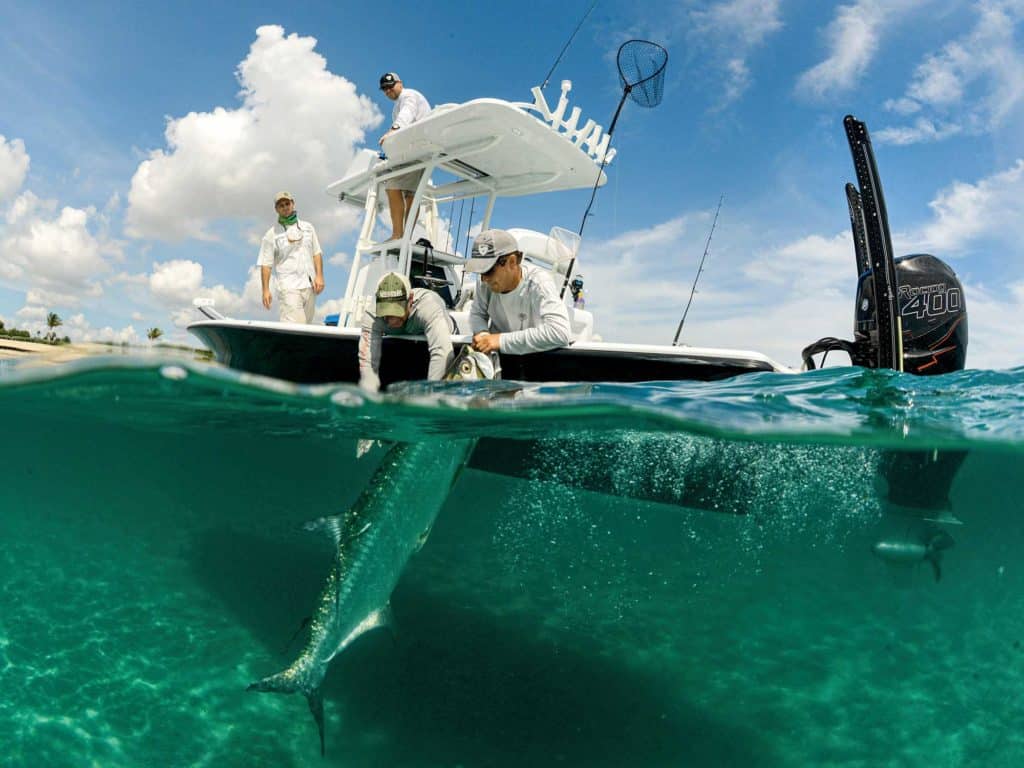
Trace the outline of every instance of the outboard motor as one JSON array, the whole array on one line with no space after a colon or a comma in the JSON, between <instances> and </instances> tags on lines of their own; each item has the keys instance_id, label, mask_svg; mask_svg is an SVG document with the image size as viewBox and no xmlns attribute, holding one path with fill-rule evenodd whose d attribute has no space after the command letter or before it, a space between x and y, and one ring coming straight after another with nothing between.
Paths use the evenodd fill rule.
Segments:
<instances>
[{"instance_id":1,"label":"outboard motor","mask_svg":"<svg viewBox=\"0 0 1024 768\"><path fill-rule=\"evenodd\" d=\"M967 313L962 285L953 270L941 260L929 254L915 254L894 259L898 316L897 323L901 328L898 370L920 375L931 375L963 370L965 363L968 339ZM815 369L813 355L838 350L848 352L852 364L867 367L877 367L879 339L877 316L879 309L876 299L874 274L870 268L858 277L853 342L830 338L822 339L802 350L806 369Z\"/></svg>"},{"instance_id":2,"label":"outboard motor","mask_svg":"<svg viewBox=\"0 0 1024 768\"><path fill-rule=\"evenodd\" d=\"M839 349L848 353L852 364L872 368L888 368L920 375L944 374L964 369L968 338L967 316L963 288L952 268L931 254L916 254L894 259L885 205L876 164L866 125L848 114L844 122L859 185L845 185L856 256L858 278L853 341L825 337L805 348L802 354L806 369L815 369L813 355ZM882 532L872 551L896 571L925 561L931 564L937 582L941 575L940 562L941 552L953 545L952 537L937 525L960 523L952 514L949 493L955 475L966 456L964 451L883 451L878 465L886 531Z\"/></svg>"}]
</instances>

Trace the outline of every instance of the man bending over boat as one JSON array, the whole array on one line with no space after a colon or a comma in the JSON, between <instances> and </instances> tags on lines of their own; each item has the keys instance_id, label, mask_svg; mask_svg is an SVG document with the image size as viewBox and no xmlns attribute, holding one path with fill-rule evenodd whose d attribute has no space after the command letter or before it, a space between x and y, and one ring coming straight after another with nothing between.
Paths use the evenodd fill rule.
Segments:
<instances>
[{"instance_id":1,"label":"man bending over boat","mask_svg":"<svg viewBox=\"0 0 1024 768\"><path fill-rule=\"evenodd\" d=\"M360 387L375 392L380 388L379 370L381 358L382 338L385 332L389 334L421 334L426 336L430 357L427 379L437 381L442 379L453 358L451 334L455 332L455 326L442 299L431 290L411 287L406 276L390 271L378 282L375 293L375 312L366 311L362 323L362 330L358 351L360 370Z\"/></svg>"},{"instance_id":2,"label":"man bending over boat","mask_svg":"<svg viewBox=\"0 0 1024 768\"><path fill-rule=\"evenodd\" d=\"M387 98L395 102L390 129L380 138L379 143L382 147L386 138L393 132L410 125L427 116L431 110L429 103L419 91L405 87L397 73L389 72L380 77L380 88ZM414 193L419 183L423 170L411 172L389 180L384 183L388 199L392 226L392 233L387 240L394 240L403 238L405 222L414 198Z\"/></svg>"},{"instance_id":3,"label":"man bending over boat","mask_svg":"<svg viewBox=\"0 0 1024 768\"><path fill-rule=\"evenodd\" d=\"M548 271L523 261L523 256L514 237L505 230L491 229L480 233L474 241L470 257L465 266L466 271L480 273L480 280L470 314L470 322L474 349L487 354L494 351L518 355L567 346L570 341L570 325L567 310Z\"/></svg>"},{"instance_id":4,"label":"man bending over boat","mask_svg":"<svg viewBox=\"0 0 1024 768\"><path fill-rule=\"evenodd\" d=\"M275 209L278 215L278 222L266 232L262 240L257 263L261 267L262 303L268 311L271 307L270 277L272 269L276 276L281 322L312 323L316 297L324 288L322 251L313 225L298 218L293 197L289 192L279 192L275 197Z\"/></svg>"}]
</instances>

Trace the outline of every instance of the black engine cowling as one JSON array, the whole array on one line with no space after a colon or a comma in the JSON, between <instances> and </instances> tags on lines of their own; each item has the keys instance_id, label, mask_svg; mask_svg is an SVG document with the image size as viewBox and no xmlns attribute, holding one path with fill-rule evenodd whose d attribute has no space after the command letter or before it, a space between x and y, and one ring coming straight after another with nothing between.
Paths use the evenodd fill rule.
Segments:
<instances>
[{"instance_id":1,"label":"black engine cowling","mask_svg":"<svg viewBox=\"0 0 1024 768\"><path fill-rule=\"evenodd\" d=\"M930 375L962 370L965 364L968 339L967 313L962 285L954 272L946 263L929 254L914 254L895 259L897 282L897 303L902 326L902 348L903 370L913 374ZM874 284L869 270L858 278L854 339L855 346L871 348L878 344ZM867 355L861 364L871 366L872 357Z\"/></svg>"}]
</instances>

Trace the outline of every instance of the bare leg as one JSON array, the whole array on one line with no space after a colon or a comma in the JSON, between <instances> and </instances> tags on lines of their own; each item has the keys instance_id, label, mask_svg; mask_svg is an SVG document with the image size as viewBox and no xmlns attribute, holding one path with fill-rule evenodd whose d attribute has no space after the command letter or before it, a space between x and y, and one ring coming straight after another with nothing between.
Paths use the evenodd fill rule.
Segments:
<instances>
[{"instance_id":1,"label":"bare leg","mask_svg":"<svg viewBox=\"0 0 1024 768\"><path fill-rule=\"evenodd\" d=\"M404 233L404 223L406 211L406 199L405 197L408 193L398 189L386 189L389 205L390 215L392 226L392 232L388 240L400 239Z\"/></svg>"},{"instance_id":2,"label":"bare leg","mask_svg":"<svg viewBox=\"0 0 1024 768\"><path fill-rule=\"evenodd\" d=\"M404 203L404 209L407 215L410 210L411 210L415 194L413 191L403 191ZM409 228L414 229L418 218L418 209L413 215L412 221Z\"/></svg>"}]
</instances>

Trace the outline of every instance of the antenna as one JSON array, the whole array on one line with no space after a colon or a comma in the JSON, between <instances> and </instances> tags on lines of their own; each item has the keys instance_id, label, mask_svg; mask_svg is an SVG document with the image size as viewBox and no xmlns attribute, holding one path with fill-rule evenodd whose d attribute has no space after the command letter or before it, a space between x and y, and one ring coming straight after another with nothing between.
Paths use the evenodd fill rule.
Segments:
<instances>
[{"instance_id":1,"label":"antenna","mask_svg":"<svg viewBox=\"0 0 1024 768\"><path fill-rule=\"evenodd\" d=\"M681 320L672 343L673 346L677 346L679 338L695 293L698 280L704 268L705 261L708 255L712 238L714 232L721 207L724 200L724 193L720 197L711 228L708 236L703 254L699 263L699 267L692 286L690 295Z\"/></svg>"}]
</instances>

